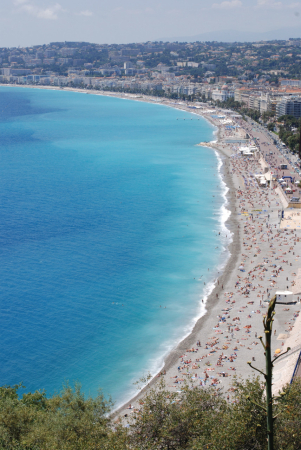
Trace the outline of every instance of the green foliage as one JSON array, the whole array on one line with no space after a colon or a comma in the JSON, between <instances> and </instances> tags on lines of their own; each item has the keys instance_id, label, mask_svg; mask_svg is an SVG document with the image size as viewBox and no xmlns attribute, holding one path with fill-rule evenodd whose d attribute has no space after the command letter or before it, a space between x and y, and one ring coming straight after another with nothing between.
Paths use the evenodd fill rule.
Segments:
<instances>
[{"instance_id":1,"label":"green foliage","mask_svg":"<svg viewBox=\"0 0 301 450\"><path fill-rule=\"evenodd\" d=\"M215 415L218 415L220 410L226 408L226 403L220 396L216 396L214 392L210 390L202 390L185 386L181 394L171 393L165 389L164 383L161 383L157 389L153 389L146 397L143 401L140 412L135 415L133 421L129 438L130 448L143 450L150 449L165 449L172 450L189 448L190 443L199 436L203 436L206 441L209 437L209 434L211 430L210 423L215 423Z\"/></svg>"},{"instance_id":2,"label":"green foliage","mask_svg":"<svg viewBox=\"0 0 301 450\"><path fill-rule=\"evenodd\" d=\"M0 387L0 450L183 450L266 450L266 423L264 386L257 377L252 380L234 380L230 401L226 400L221 390L184 385L180 393L172 393L166 389L162 381L141 400L139 411L134 412L129 421L129 427L125 427L125 420L114 420L108 415L112 402L107 402L100 393L95 399L85 397L77 384L73 390L69 385L64 387L61 393L47 398L44 392L27 393L19 396L21 385ZM287 387L275 402L274 411L278 416L275 422L275 450L295 450L301 448L301 380Z\"/></svg>"},{"instance_id":3,"label":"green foliage","mask_svg":"<svg viewBox=\"0 0 301 450\"><path fill-rule=\"evenodd\" d=\"M24 450L47 449L60 450L87 449L98 449L105 448L101 442L109 440L110 431L106 415L110 408L110 402L105 401L100 393L95 399L85 398L78 384L74 389L67 385L61 393L47 399L44 392L38 392L25 394L19 399L18 392L22 385L12 386L8 386L0 388L0 449L20 449Z\"/></svg>"},{"instance_id":4,"label":"green foliage","mask_svg":"<svg viewBox=\"0 0 301 450\"><path fill-rule=\"evenodd\" d=\"M282 122L283 124L284 129L287 131L291 131L291 128L294 127L294 128L298 128L300 124L300 119L297 118L291 115L284 115L278 118L278 122Z\"/></svg>"},{"instance_id":5,"label":"green foliage","mask_svg":"<svg viewBox=\"0 0 301 450\"><path fill-rule=\"evenodd\" d=\"M259 111L257 110L250 109L246 108L242 108L241 113L242 111L242 114L246 115L252 118L253 120L258 122L261 115Z\"/></svg>"},{"instance_id":6,"label":"green foliage","mask_svg":"<svg viewBox=\"0 0 301 450\"><path fill-rule=\"evenodd\" d=\"M169 66L171 65L170 54L170 52L164 49L162 52L151 53L145 60L145 67L149 68L153 68L157 66L160 63L165 64Z\"/></svg>"},{"instance_id":7,"label":"green foliage","mask_svg":"<svg viewBox=\"0 0 301 450\"><path fill-rule=\"evenodd\" d=\"M217 105L223 108L232 109L237 111L241 109L242 105L243 104L239 102L234 100L234 98L230 98L223 102L217 101Z\"/></svg>"},{"instance_id":8,"label":"green foliage","mask_svg":"<svg viewBox=\"0 0 301 450\"><path fill-rule=\"evenodd\" d=\"M293 450L301 448L301 428L300 424L301 418L301 380L298 379L288 388L283 389L282 394L278 401L278 411L281 412L275 423L275 448L281 450Z\"/></svg>"},{"instance_id":9,"label":"green foliage","mask_svg":"<svg viewBox=\"0 0 301 450\"><path fill-rule=\"evenodd\" d=\"M285 115L278 118L278 122L282 124L279 128L279 136L282 141L294 152L299 152L300 126L300 119L290 115ZM293 129L297 128L297 131L293 131Z\"/></svg>"},{"instance_id":10,"label":"green foliage","mask_svg":"<svg viewBox=\"0 0 301 450\"><path fill-rule=\"evenodd\" d=\"M266 111L264 112L263 112L261 117L264 123L266 123L270 118L275 117L276 114L275 111Z\"/></svg>"},{"instance_id":11,"label":"green foliage","mask_svg":"<svg viewBox=\"0 0 301 450\"><path fill-rule=\"evenodd\" d=\"M232 401L223 412L216 417L218 425L216 428L211 423L210 438L207 442L203 439L196 438L192 448L194 450L202 450L207 448L216 450L221 449L221 450L266 449L266 416L261 408L264 404L263 387L257 378L252 381L248 380L244 382L236 381L234 384L235 389ZM255 406L250 400L251 399L259 406Z\"/></svg>"},{"instance_id":12,"label":"green foliage","mask_svg":"<svg viewBox=\"0 0 301 450\"><path fill-rule=\"evenodd\" d=\"M208 390L204 391L186 386L180 396L177 394L168 392L165 388L162 382L158 389L154 389L150 393L144 400L140 413L136 414L134 421L131 426L131 431L129 437L129 448L145 450L148 449L167 449L172 450L188 448L194 438L203 434L208 438L210 429L206 424L213 420L214 410L217 412L226 402L214 397L212 392Z\"/></svg>"},{"instance_id":13,"label":"green foliage","mask_svg":"<svg viewBox=\"0 0 301 450\"><path fill-rule=\"evenodd\" d=\"M140 410L135 416L131 425L126 449L137 450L178 450L182 449L197 450L266 450L267 446L266 431L265 393L264 384L260 382L258 378L243 380L234 380L232 399L229 403L216 391L212 389L200 389L186 385L180 394L171 393L165 389L162 383L159 388L152 390L144 400ZM275 449L279 450L286 449L291 450L301 448L301 381L286 388L286 395L275 401L275 413L279 415L276 421L275 434Z\"/></svg>"}]
</instances>

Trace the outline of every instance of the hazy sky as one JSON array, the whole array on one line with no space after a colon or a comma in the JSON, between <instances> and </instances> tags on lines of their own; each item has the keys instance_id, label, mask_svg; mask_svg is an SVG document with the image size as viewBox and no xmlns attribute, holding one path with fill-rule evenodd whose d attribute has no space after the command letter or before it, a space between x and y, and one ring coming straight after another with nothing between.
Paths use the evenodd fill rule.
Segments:
<instances>
[{"instance_id":1,"label":"hazy sky","mask_svg":"<svg viewBox=\"0 0 301 450\"><path fill-rule=\"evenodd\" d=\"M181 36L192 36L205 32L231 29L242 31L267 31L287 27L301 27L301 1L289 0L212 0L126 0L106 0L0 0L0 46L26 46L47 43L54 41L85 41L99 43L119 43L142 42L168 37Z\"/></svg>"}]
</instances>

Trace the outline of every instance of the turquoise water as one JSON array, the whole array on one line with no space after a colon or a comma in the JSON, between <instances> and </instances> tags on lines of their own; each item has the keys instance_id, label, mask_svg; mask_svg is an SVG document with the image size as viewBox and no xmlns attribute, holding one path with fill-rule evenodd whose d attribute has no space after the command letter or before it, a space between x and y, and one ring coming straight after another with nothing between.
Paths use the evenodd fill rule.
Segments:
<instances>
[{"instance_id":1,"label":"turquoise water","mask_svg":"<svg viewBox=\"0 0 301 450\"><path fill-rule=\"evenodd\" d=\"M163 106L71 92L1 87L0 92L0 327L1 349L0 384L13 384L22 381L28 390L44 388L50 393L60 389L64 381L80 381L85 392L95 396L99 387L119 404L136 392L133 382L149 372L153 373L161 367L164 355L190 330L194 321L203 311L200 303L226 254L223 248L224 187L218 173L220 162L212 150L195 146L198 142L212 139L214 128L203 119L198 120L195 115Z\"/></svg>"}]
</instances>

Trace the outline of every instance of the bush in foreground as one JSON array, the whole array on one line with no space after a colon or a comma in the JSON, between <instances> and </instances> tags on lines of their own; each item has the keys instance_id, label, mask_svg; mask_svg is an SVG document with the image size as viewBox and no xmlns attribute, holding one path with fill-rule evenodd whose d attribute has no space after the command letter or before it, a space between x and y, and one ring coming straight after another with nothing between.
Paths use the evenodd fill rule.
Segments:
<instances>
[{"instance_id":1,"label":"bush in foreground","mask_svg":"<svg viewBox=\"0 0 301 450\"><path fill-rule=\"evenodd\" d=\"M223 396L215 390L194 388L186 386L179 400L176 394L166 392L163 385L153 391L144 399L141 411L137 413L129 434L129 449L157 449L176 450L180 449L201 450L205 449L220 450L252 450L267 449L266 428L266 421L264 389L264 385L257 379L234 382L231 402L227 402ZM282 450L292 450L301 449L301 381L297 381L291 386L286 388L283 395L275 403L275 415L279 414L275 423L275 449Z\"/></svg>"},{"instance_id":2,"label":"bush in foreground","mask_svg":"<svg viewBox=\"0 0 301 450\"><path fill-rule=\"evenodd\" d=\"M139 410L134 413L128 425L109 416L112 405L110 401L106 401L101 393L96 399L86 398L77 384L74 389L67 385L60 394L47 398L45 392L38 392L18 395L21 385L11 387L7 386L0 388L0 449L41 450L162 450L178 450L182 449L195 450L259 450L267 448L266 431L266 415L262 408L265 406L264 387L257 379L242 381L236 380L233 385L230 403L222 396L221 391L184 386L181 393L170 393L162 383L150 391L142 400ZM297 381L292 385L287 387L284 394L275 402L275 413L279 414L275 423L275 450L301 450L301 381Z\"/></svg>"}]
</instances>

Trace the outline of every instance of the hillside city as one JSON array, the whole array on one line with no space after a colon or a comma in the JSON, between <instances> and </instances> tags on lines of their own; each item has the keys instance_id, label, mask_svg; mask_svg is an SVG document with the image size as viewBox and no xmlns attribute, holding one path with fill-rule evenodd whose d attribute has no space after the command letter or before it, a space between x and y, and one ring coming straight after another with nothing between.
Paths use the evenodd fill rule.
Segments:
<instances>
[{"instance_id":1,"label":"hillside city","mask_svg":"<svg viewBox=\"0 0 301 450\"><path fill-rule=\"evenodd\" d=\"M247 43L197 42L152 42L115 45L80 42L57 42L29 47L0 48L2 159L2 278L3 380L0 389L0 450L22 449L27 450L184 450L301 449L301 124L301 38ZM161 104L174 108L169 119L159 115ZM157 333L167 325L175 330L168 339ZM117 100L76 93L135 99L142 103ZM93 396L93 385L105 383L104 390ZM115 388L116 404L105 389ZM133 383L149 365L152 371ZM127 382L137 387L121 394ZM209 121L210 128L199 129L203 119ZM65 381L61 391L55 390L62 377ZM23 374L34 390L22 383ZM125 107L138 106L136 113ZM197 136L203 136L204 142L196 142ZM79 100L69 104L70 96Z\"/></svg>"},{"instance_id":2,"label":"hillside city","mask_svg":"<svg viewBox=\"0 0 301 450\"><path fill-rule=\"evenodd\" d=\"M122 45L94 44L83 42L53 42L47 45L19 48L0 48L1 83L71 87L140 94L145 94L197 102L208 102L212 105L217 105L239 110L256 120L263 121L270 131L280 131L277 118L288 115L297 118L301 117L301 39L290 39L286 41L263 41L252 43L197 42L191 43L167 42L151 42ZM288 125L283 123L282 138L293 151L297 149L298 143L295 136L298 126L294 121Z\"/></svg>"}]
</instances>

